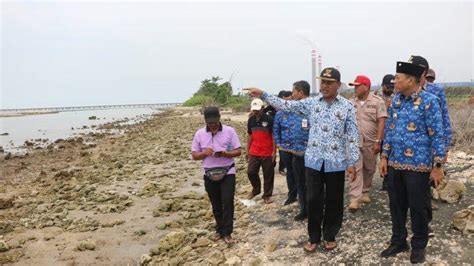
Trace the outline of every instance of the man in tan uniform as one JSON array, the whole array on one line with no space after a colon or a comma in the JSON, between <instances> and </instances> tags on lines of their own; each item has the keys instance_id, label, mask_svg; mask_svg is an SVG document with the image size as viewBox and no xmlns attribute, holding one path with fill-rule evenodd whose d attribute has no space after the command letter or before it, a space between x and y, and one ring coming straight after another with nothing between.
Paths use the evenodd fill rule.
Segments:
<instances>
[{"instance_id":1,"label":"man in tan uniform","mask_svg":"<svg viewBox=\"0 0 474 266\"><path fill-rule=\"evenodd\" d=\"M357 121L359 132L359 140L360 156L356 166L356 179L350 183L350 189L349 194L351 202L349 206L349 211L355 211L359 209L359 203L370 203L369 193L372 183L373 176L376 170L377 156L381 149L380 143L383 138L383 133L385 121L387 115L387 111L384 100L380 97L369 93L370 89L371 83L369 78L360 74L350 85L355 87L355 97L352 101L356 108Z\"/></svg>"}]
</instances>

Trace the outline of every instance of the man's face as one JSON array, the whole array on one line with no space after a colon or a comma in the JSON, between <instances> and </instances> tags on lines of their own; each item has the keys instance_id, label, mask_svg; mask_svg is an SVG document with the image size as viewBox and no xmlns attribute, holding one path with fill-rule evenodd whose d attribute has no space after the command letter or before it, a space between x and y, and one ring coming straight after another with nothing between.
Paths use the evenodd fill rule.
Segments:
<instances>
[{"instance_id":1,"label":"man's face","mask_svg":"<svg viewBox=\"0 0 474 266\"><path fill-rule=\"evenodd\" d=\"M427 78L426 76L426 81L429 83L434 83L435 79L434 77L428 76Z\"/></svg>"},{"instance_id":2,"label":"man's face","mask_svg":"<svg viewBox=\"0 0 474 266\"><path fill-rule=\"evenodd\" d=\"M296 100L300 100L304 98L304 96L303 91L298 90L294 87L293 86L292 93L292 99Z\"/></svg>"},{"instance_id":3,"label":"man's face","mask_svg":"<svg viewBox=\"0 0 474 266\"><path fill-rule=\"evenodd\" d=\"M367 88L369 87L363 84L359 84L361 85L355 85L354 90L356 96L359 97L363 96L368 93L369 89Z\"/></svg>"},{"instance_id":4,"label":"man's face","mask_svg":"<svg viewBox=\"0 0 474 266\"><path fill-rule=\"evenodd\" d=\"M382 85L382 90L385 95L389 95L393 94L394 89L394 85Z\"/></svg>"},{"instance_id":5,"label":"man's face","mask_svg":"<svg viewBox=\"0 0 474 266\"><path fill-rule=\"evenodd\" d=\"M218 131L220 123L219 121L215 121L211 122L206 122L206 124L210 131L214 133Z\"/></svg>"},{"instance_id":6,"label":"man's face","mask_svg":"<svg viewBox=\"0 0 474 266\"><path fill-rule=\"evenodd\" d=\"M410 89L413 85L413 79L409 77L409 76L405 74L397 73L395 76L395 90L396 90L401 93L402 93Z\"/></svg>"},{"instance_id":7,"label":"man's face","mask_svg":"<svg viewBox=\"0 0 474 266\"><path fill-rule=\"evenodd\" d=\"M252 112L255 116L260 117L262 115L263 111L263 107L259 110L252 110Z\"/></svg>"},{"instance_id":8,"label":"man's face","mask_svg":"<svg viewBox=\"0 0 474 266\"><path fill-rule=\"evenodd\" d=\"M338 90L340 86L340 82L336 81L321 80L321 87L320 92L324 98L331 98L337 95L337 90Z\"/></svg>"}]
</instances>

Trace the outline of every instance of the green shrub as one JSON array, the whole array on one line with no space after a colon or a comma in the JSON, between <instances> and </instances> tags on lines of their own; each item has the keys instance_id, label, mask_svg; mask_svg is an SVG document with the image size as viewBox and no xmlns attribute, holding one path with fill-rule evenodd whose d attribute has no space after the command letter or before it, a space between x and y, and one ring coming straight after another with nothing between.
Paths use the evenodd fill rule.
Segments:
<instances>
[{"instance_id":1,"label":"green shrub","mask_svg":"<svg viewBox=\"0 0 474 266\"><path fill-rule=\"evenodd\" d=\"M202 106L207 105L211 105L215 103L214 99L212 97L203 95L195 95L183 103L184 108L185 107Z\"/></svg>"}]
</instances>

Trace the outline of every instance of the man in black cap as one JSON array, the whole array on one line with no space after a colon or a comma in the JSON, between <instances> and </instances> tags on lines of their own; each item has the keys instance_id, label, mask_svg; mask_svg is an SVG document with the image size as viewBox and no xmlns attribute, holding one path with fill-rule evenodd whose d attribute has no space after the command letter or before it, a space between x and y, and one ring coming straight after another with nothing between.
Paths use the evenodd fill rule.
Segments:
<instances>
[{"instance_id":1,"label":"man in black cap","mask_svg":"<svg viewBox=\"0 0 474 266\"><path fill-rule=\"evenodd\" d=\"M430 181L430 175L437 187L444 177L442 166L446 153L440 105L437 98L431 94L419 89L421 85L421 79L426 69L417 64L406 62L397 62L395 84L397 92L392 101L386 122L384 142L380 167L380 173L385 176L387 175L389 203L392 221L392 234L390 246L381 253L381 257L389 257L408 250L406 223L408 208L410 213L413 236L411 240L411 250L410 263L420 263L425 261L425 251L428 241L428 233L429 213L431 204Z\"/></svg>"},{"instance_id":2,"label":"man in black cap","mask_svg":"<svg viewBox=\"0 0 474 266\"><path fill-rule=\"evenodd\" d=\"M436 78L436 74L434 70L430 68L430 70L429 68L426 75L426 79L427 83L434 83L434 82Z\"/></svg>"},{"instance_id":3,"label":"man in black cap","mask_svg":"<svg viewBox=\"0 0 474 266\"><path fill-rule=\"evenodd\" d=\"M340 72L334 68L325 68L317 78L321 80L320 95L299 100L291 100L285 101L257 88L248 88L249 94L255 97L260 97L271 105L281 110L301 114L307 117L311 126L304 157L306 170L306 196L309 240L303 247L306 252L315 252L323 237L325 241L324 246L325 250L331 250L337 247L336 237L342 225L344 204L344 184L346 171L352 183L355 179L355 166L359 157L359 138L354 105L348 100L337 93L341 85L340 78Z\"/></svg>"},{"instance_id":4,"label":"man in black cap","mask_svg":"<svg viewBox=\"0 0 474 266\"><path fill-rule=\"evenodd\" d=\"M412 55L409 60L411 62L419 65L423 67L424 71L420 79L421 84L420 89L432 94L437 97L441 108L443 128L445 148L446 148L446 154L445 161L446 161L451 143L452 139L452 132L449 113L448 106L444 89L441 85L428 82L430 71L429 64L426 58L416 55ZM429 222L431 222L433 217L432 212L433 209L439 209L432 201L429 213ZM429 236L432 237L434 236L434 232L430 226L429 228Z\"/></svg>"},{"instance_id":5,"label":"man in black cap","mask_svg":"<svg viewBox=\"0 0 474 266\"><path fill-rule=\"evenodd\" d=\"M382 92L381 96L382 98L385 102L386 108L388 109L391 103L393 96L394 90L395 76L391 74L387 74L383 77L382 84ZM384 176L380 176L383 178L382 189L382 190L386 190L387 188L387 180ZM383 141L381 142L382 146L383 146Z\"/></svg>"}]
</instances>

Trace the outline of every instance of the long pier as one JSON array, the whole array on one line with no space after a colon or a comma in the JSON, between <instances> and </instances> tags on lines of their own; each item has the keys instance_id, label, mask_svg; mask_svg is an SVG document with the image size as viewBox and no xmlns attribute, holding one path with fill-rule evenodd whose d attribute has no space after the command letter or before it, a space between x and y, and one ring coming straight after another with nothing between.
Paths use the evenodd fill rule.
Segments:
<instances>
[{"instance_id":1,"label":"long pier","mask_svg":"<svg viewBox=\"0 0 474 266\"><path fill-rule=\"evenodd\" d=\"M144 108L155 108L159 109L162 108L166 108L180 106L182 103L158 103L154 104L131 104L109 105L83 106L58 107L27 108L5 109L0 109L0 112L9 113L7 112L18 113L32 113L39 112L37 113L48 112L63 112L74 111L93 110L116 109L121 109Z\"/></svg>"}]
</instances>

